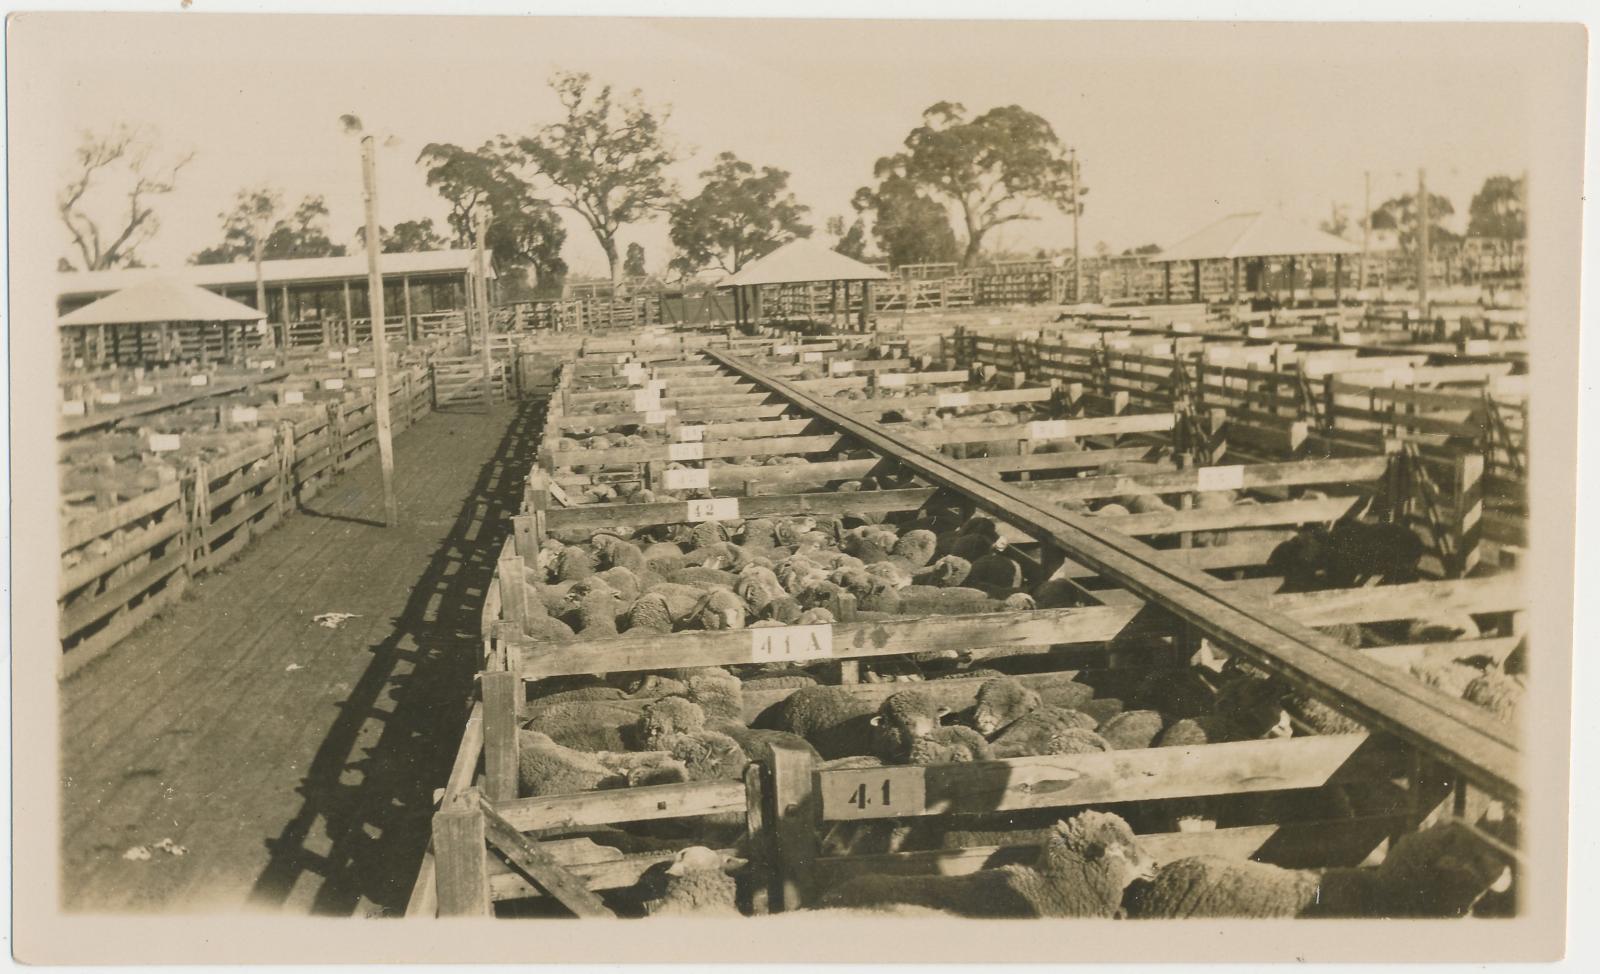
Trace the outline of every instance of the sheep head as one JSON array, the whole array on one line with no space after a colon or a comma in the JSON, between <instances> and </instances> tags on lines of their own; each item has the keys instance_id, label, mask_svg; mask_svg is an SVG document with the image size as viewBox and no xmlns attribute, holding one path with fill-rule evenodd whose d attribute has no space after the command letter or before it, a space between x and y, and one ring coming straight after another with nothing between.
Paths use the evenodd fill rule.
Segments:
<instances>
[{"instance_id":1,"label":"sheep head","mask_svg":"<svg viewBox=\"0 0 1600 974\"><path fill-rule=\"evenodd\" d=\"M1115 889L1124 889L1135 880L1153 878L1158 863L1140 847L1132 828L1116 814L1091 810L1057 822L1041 851L1039 867L1044 872L1071 871L1085 866L1102 872Z\"/></svg>"},{"instance_id":2,"label":"sheep head","mask_svg":"<svg viewBox=\"0 0 1600 974\"><path fill-rule=\"evenodd\" d=\"M999 677L987 681L979 687L973 719L974 728L986 736L990 736L1016 720L1038 708L1042 702L1038 693L1012 677Z\"/></svg>"}]
</instances>

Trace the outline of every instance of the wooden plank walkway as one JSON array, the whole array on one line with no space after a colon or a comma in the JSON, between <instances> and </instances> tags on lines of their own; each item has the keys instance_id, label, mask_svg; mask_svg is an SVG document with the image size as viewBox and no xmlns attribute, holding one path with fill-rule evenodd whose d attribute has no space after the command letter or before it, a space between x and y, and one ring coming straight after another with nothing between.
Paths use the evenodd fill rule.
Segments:
<instances>
[{"instance_id":1,"label":"wooden plank walkway","mask_svg":"<svg viewBox=\"0 0 1600 974\"><path fill-rule=\"evenodd\" d=\"M243 909L360 916L400 915L428 838L433 789L444 782L465 718L479 651L478 611L534 453L542 408L511 404L484 411L431 413L395 442L401 527L384 529L378 465L371 461L345 476L223 570L200 580L166 613L61 686L63 907L69 910ZM182 857L154 848L148 861L126 860L125 851L168 838L188 851ZM314 614L337 611L357 615L332 631L313 622Z\"/></svg>"}]
</instances>

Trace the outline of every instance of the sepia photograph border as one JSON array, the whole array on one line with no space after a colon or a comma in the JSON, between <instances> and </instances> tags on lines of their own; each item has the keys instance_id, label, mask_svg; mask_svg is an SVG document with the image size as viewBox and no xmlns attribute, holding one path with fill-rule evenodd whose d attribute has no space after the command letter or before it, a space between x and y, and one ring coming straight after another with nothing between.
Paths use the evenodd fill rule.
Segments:
<instances>
[{"instance_id":1,"label":"sepia photograph border","mask_svg":"<svg viewBox=\"0 0 1600 974\"><path fill-rule=\"evenodd\" d=\"M1583 24L1338 23L1313 25L1333 45L1358 44L1363 31L1416 31L1420 44L1447 44L1454 31L1495 30L1508 60L1526 69L1529 138L1528 305L1532 398L1530 430L1529 639L1540 655L1530 684L1523 744L1529 797L1524 832L1530 882L1518 918L1480 921L1106 921L1032 922L902 919L850 922L794 915L726 920L597 921L576 925L509 920L401 922L244 915L78 915L60 911L55 606L57 506L53 413L17 405L55 401L54 303L54 249L34 245L54 230L49 191L58 167L45 138L62 78L51 70L52 52L29 44L33 18L83 16L85 29L116 30L113 17L49 12L12 14L7 23L8 284L11 424L12 908L14 958L22 962L78 965L279 963L910 962L1469 962L1554 960L1564 954L1567 916L1569 769L1575 681L1572 667L1577 448L1579 331L1588 37ZM1193 41L1201 27L1172 18L1139 25L1178 48ZM878 17L908 16L931 5L868 8ZM1311 24L1254 24L1249 30L1305 32ZM1211 4L1208 28L1222 27L1229 8ZM782 30L773 20L749 20L750 31ZM385 19L373 14L364 25L380 31ZM995 3L994 13L1027 20ZM1030 16L1056 19L1035 5ZM444 4L422 7L437 17Z\"/></svg>"}]
</instances>

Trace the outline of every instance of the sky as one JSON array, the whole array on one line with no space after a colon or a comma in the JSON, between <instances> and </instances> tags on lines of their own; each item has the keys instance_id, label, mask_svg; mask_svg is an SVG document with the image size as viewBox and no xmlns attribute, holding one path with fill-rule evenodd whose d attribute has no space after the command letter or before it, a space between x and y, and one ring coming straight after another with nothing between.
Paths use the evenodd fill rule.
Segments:
<instances>
[{"instance_id":1,"label":"sky","mask_svg":"<svg viewBox=\"0 0 1600 974\"><path fill-rule=\"evenodd\" d=\"M349 244L362 220L358 146L337 124L347 111L396 142L379 153L380 222L432 217L442 229L446 210L414 160L425 143L443 140L473 146L500 133L521 134L556 119L558 106L546 82L556 69L584 71L672 110L666 127L684 156L672 173L687 192L718 151L731 150L750 163L783 167L818 231L831 215L850 215L849 198L935 101L959 101L975 113L1013 102L1043 116L1080 155L1089 196L1080 229L1083 248L1171 244L1225 213L1265 209L1314 224L1338 201L1360 212L1364 170L1372 173L1372 203L1415 189L1418 167L1426 167L1430 190L1452 198L1461 230L1470 196L1488 175L1527 168L1524 88L1502 26L1171 25L1038 22L627 20L509 18L58 14L13 16L10 43L49 53L50 78L34 80L51 104L52 132L12 133L13 150L50 153L64 182L80 132L138 123L159 134L160 157L195 151L174 192L158 201L161 233L139 251L147 264L173 265L220 239L220 215L240 187L270 182L293 201L308 193L327 197L333 239ZM1040 220L1004 225L986 244L1014 249L1070 247L1070 219L1039 205ZM570 213L565 259L577 273L604 273L605 260L588 227ZM641 242L653 271L671 258L664 221L624 228L621 240ZM58 224L51 245L70 255L70 240Z\"/></svg>"}]
</instances>

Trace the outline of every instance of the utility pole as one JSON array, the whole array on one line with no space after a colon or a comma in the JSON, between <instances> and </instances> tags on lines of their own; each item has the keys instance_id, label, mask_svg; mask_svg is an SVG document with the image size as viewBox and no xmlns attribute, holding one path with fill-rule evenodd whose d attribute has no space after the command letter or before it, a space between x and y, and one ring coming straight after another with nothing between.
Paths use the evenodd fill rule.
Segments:
<instances>
[{"instance_id":1,"label":"utility pole","mask_svg":"<svg viewBox=\"0 0 1600 974\"><path fill-rule=\"evenodd\" d=\"M264 245L262 227L258 222L254 236L253 247L256 293L256 307L265 317L266 313L265 295L262 262ZM279 347L281 352L286 349L288 341L288 310L285 306L284 313L284 326L282 330L282 340Z\"/></svg>"},{"instance_id":2,"label":"utility pole","mask_svg":"<svg viewBox=\"0 0 1600 974\"><path fill-rule=\"evenodd\" d=\"M474 220L476 237L475 281L474 286L479 310L483 365L484 397L486 408L492 404L493 383L492 376L491 314L489 306L486 273L486 236L489 219L485 208L479 207L474 210Z\"/></svg>"},{"instance_id":3,"label":"utility pole","mask_svg":"<svg viewBox=\"0 0 1600 974\"><path fill-rule=\"evenodd\" d=\"M1424 169L1418 168L1418 199L1417 210L1419 225L1419 239L1418 302L1420 317L1425 321L1428 317L1428 297L1429 241L1430 218Z\"/></svg>"},{"instance_id":4,"label":"utility pole","mask_svg":"<svg viewBox=\"0 0 1600 974\"><path fill-rule=\"evenodd\" d=\"M1074 305L1082 303L1082 274L1079 244L1079 216L1082 208L1079 189L1079 173L1075 147L1070 147L1069 152L1069 164L1072 179L1071 188L1073 235L1074 280L1073 301Z\"/></svg>"},{"instance_id":5,"label":"utility pole","mask_svg":"<svg viewBox=\"0 0 1600 974\"><path fill-rule=\"evenodd\" d=\"M1370 169L1364 172L1364 207L1362 217L1362 245L1361 262L1358 274L1358 293L1364 303L1366 299L1365 291L1367 284L1367 272L1370 244L1370 220L1371 216Z\"/></svg>"},{"instance_id":6,"label":"utility pole","mask_svg":"<svg viewBox=\"0 0 1600 974\"><path fill-rule=\"evenodd\" d=\"M379 267L380 234L377 207L377 192L373 136L365 135L361 138L366 228L364 239L369 275L369 300L376 371L375 409L384 498L386 525L393 527L399 522L393 482L393 457L383 283Z\"/></svg>"}]
</instances>

